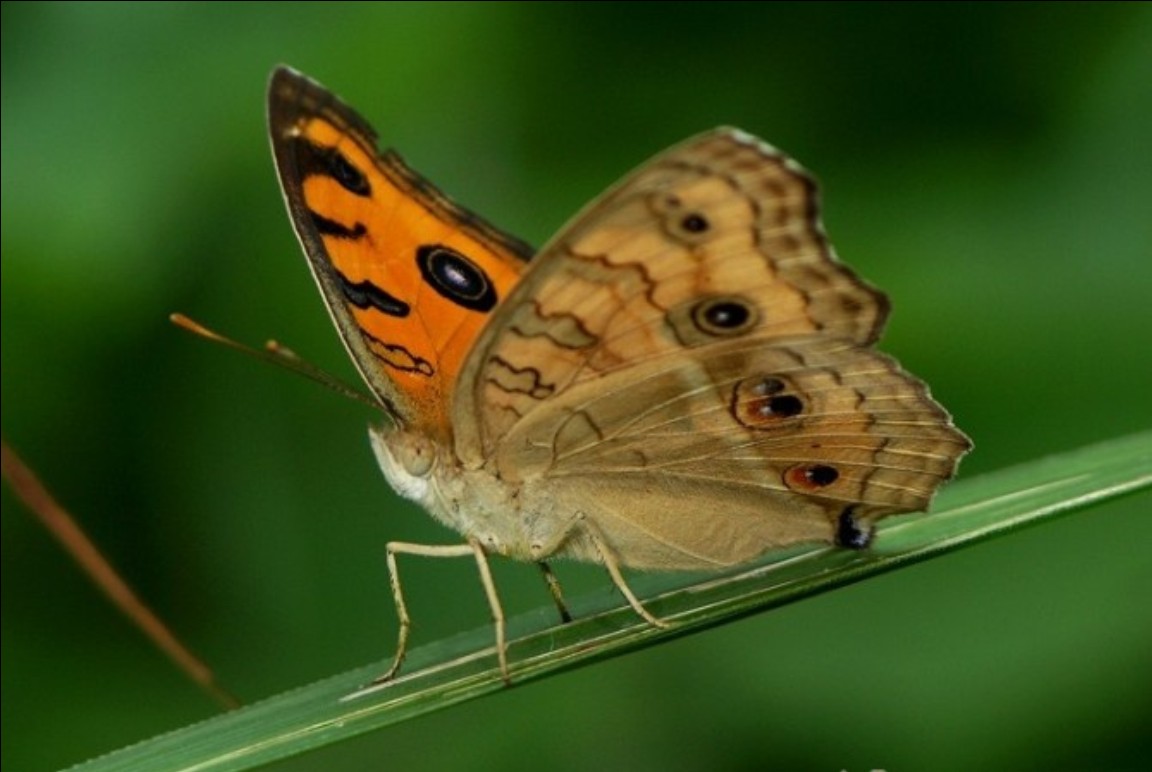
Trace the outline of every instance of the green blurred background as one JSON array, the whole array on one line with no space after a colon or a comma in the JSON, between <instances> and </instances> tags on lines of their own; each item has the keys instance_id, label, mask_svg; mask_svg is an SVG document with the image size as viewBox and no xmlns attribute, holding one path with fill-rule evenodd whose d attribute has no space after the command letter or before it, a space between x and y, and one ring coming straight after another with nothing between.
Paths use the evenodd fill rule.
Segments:
<instances>
[{"instance_id":1,"label":"green blurred background","mask_svg":"<svg viewBox=\"0 0 1152 772\"><path fill-rule=\"evenodd\" d=\"M442 527L390 495L366 444L367 411L302 381L172 329L165 315L178 309L253 344L275 337L324 367L353 378L284 215L265 138L263 95L270 68L283 61L313 75L359 108L415 167L486 218L537 244L616 178L661 148L716 124L735 124L787 150L823 180L828 227L844 259L891 295L895 309L883 347L927 380L978 446L961 468L965 477L1152 425L1152 5L1020 5L468 4L2 4L3 430L145 596L238 693L253 700L389 656L395 627L382 555L385 540L450 542ZM1144 494L736 624L465 705L284 764L279 769L808 769L1139 769L1152 759L1151 499ZM3 767L11 771L54 769L215 714L217 710L110 608L6 489L3 494ZM403 566L420 643L485 624L488 613L468 561L411 561ZM533 568L500 563L496 576L512 613L548 603ZM608 584L596 568L558 566L575 593Z\"/></svg>"}]
</instances>

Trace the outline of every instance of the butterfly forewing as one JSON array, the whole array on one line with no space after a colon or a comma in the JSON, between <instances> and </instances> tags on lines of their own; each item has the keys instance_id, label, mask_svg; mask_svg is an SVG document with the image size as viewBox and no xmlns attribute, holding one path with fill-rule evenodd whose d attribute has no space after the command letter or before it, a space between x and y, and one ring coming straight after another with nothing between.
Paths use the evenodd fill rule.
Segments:
<instances>
[{"instance_id":1,"label":"butterfly forewing","mask_svg":"<svg viewBox=\"0 0 1152 772\"><path fill-rule=\"evenodd\" d=\"M878 337L888 310L885 298L834 259L816 215L815 189L808 175L780 154L734 130L716 130L687 142L651 160L586 209L553 240L481 339L462 379L460 414L476 415L475 405L497 405L484 419L479 447L461 447L463 457L484 457L513 422L542 404L541 397L669 350L688 350L724 338L750 333L781 337L810 333L844 338L865 346Z\"/></svg>"},{"instance_id":2,"label":"butterfly forewing","mask_svg":"<svg viewBox=\"0 0 1152 772\"><path fill-rule=\"evenodd\" d=\"M481 326L517 280L531 249L458 206L408 167L394 152L377 152L375 133L358 114L311 80L287 68L276 69L269 88L269 123L276 165L292 220L329 310L362 376L390 414L405 426L446 442L450 436L448 407L456 376Z\"/></svg>"}]
</instances>

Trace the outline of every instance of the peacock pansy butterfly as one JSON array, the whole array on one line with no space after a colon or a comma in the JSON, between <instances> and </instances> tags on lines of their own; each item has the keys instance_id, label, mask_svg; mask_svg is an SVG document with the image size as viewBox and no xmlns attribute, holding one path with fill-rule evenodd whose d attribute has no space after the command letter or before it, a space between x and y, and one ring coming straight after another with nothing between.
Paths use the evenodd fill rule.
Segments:
<instances>
[{"instance_id":1,"label":"peacock pansy butterfly","mask_svg":"<svg viewBox=\"0 0 1152 772\"><path fill-rule=\"evenodd\" d=\"M493 554L540 563L557 556L600 562L637 613L658 625L629 588L620 568L671 570L721 569L751 560L774 548L812 540L865 548L880 517L924 509L971 445L922 383L874 348L888 313L887 299L837 260L821 226L815 182L797 163L754 137L729 127L706 132L655 156L587 206L530 260L532 250L448 199L391 151L377 151L375 132L359 115L318 84L283 66L270 79L268 115L275 161L289 213L327 307L356 366L390 421L369 431L381 467L394 488L466 538L463 545L389 544L386 552L402 626L390 679L404 660L409 624L394 559L398 553L475 558L495 616L500 671L508 678L502 614L486 561Z\"/></svg>"}]
</instances>

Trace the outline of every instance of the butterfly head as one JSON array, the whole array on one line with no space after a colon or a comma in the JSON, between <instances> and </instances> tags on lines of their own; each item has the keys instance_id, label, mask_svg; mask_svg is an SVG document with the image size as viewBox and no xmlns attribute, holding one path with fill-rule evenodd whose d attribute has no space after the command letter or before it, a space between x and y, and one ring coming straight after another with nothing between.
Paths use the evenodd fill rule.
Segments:
<instances>
[{"instance_id":1,"label":"butterfly head","mask_svg":"<svg viewBox=\"0 0 1152 772\"><path fill-rule=\"evenodd\" d=\"M435 447L431 440L419 434L404 431L393 425L383 425L369 427L369 437L379 464L389 482L400 495L429 507L432 494L432 478L438 463Z\"/></svg>"}]
</instances>

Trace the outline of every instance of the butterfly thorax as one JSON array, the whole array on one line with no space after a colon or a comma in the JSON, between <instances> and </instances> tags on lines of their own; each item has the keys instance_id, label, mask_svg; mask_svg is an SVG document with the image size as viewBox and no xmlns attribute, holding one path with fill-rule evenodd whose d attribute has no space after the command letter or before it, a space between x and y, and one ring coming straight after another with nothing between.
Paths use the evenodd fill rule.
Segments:
<instances>
[{"instance_id":1,"label":"butterfly thorax","mask_svg":"<svg viewBox=\"0 0 1152 772\"><path fill-rule=\"evenodd\" d=\"M523 560L540 560L557 555L597 561L598 555L579 527L581 516L577 510L563 511L540 487L520 481L513 483L503 480L488 467L467 469L455 455L444 451L442 446L420 433L395 428L373 426L369 432L373 448L385 477L399 494L420 504L439 521L465 536L477 539L489 552Z\"/></svg>"}]
</instances>

